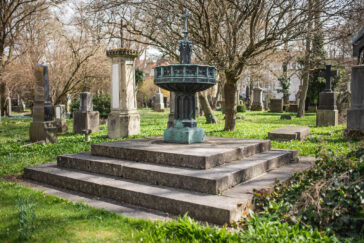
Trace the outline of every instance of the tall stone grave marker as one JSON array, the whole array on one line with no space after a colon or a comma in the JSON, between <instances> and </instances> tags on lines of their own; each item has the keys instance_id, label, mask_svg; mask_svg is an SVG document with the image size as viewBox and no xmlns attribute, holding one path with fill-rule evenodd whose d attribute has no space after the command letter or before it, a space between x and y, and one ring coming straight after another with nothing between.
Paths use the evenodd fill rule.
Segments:
<instances>
[{"instance_id":1,"label":"tall stone grave marker","mask_svg":"<svg viewBox=\"0 0 364 243\"><path fill-rule=\"evenodd\" d=\"M137 110L137 104L135 92L135 73L134 60L137 56L137 51L134 50L121 48L121 49L108 50L106 54L112 61L112 78L111 111L108 117L108 137L113 138L127 137L133 135L140 134L140 116ZM163 103L163 95L161 101Z\"/></svg>"},{"instance_id":2,"label":"tall stone grave marker","mask_svg":"<svg viewBox=\"0 0 364 243\"><path fill-rule=\"evenodd\" d=\"M337 71L332 71L331 69L331 65L326 65L326 69L322 70L320 70L319 76L324 77L325 77L326 81L326 87L324 91L319 94L319 106L317 111L316 124L318 126L337 126L338 124L338 112L336 104L336 94L332 90L331 77L336 77L337 75Z\"/></svg>"},{"instance_id":3,"label":"tall stone grave marker","mask_svg":"<svg viewBox=\"0 0 364 243\"><path fill-rule=\"evenodd\" d=\"M58 132L63 133L68 131L68 128L66 120L66 106L64 105L57 105L55 106L56 120L56 124Z\"/></svg>"},{"instance_id":4,"label":"tall stone grave marker","mask_svg":"<svg viewBox=\"0 0 364 243\"><path fill-rule=\"evenodd\" d=\"M12 116L12 101L10 96L8 96L7 101L7 111L6 109L7 113L7 116L10 116L8 117Z\"/></svg>"},{"instance_id":5,"label":"tall stone grave marker","mask_svg":"<svg viewBox=\"0 0 364 243\"><path fill-rule=\"evenodd\" d=\"M48 67L45 65L37 65L35 69L35 77L36 79L34 93L34 99L33 110L32 117L33 115L33 120L30 125L30 131L29 129L30 139L33 142L41 141L43 140L47 143L53 143L57 142L57 128L52 120L53 118L53 112L49 94L49 86Z\"/></svg>"},{"instance_id":6,"label":"tall stone grave marker","mask_svg":"<svg viewBox=\"0 0 364 243\"><path fill-rule=\"evenodd\" d=\"M153 110L158 112L162 112L164 111L164 107L163 92L162 94L160 88L158 88L158 92L156 94L153 98Z\"/></svg>"},{"instance_id":7,"label":"tall stone grave marker","mask_svg":"<svg viewBox=\"0 0 364 243\"><path fill-rule=\"evenodd\" d=\"M80 106L79 111L77 111L73 112L73 123L74 133L77 134L84 134L85 130L91 130L91 133L100 131L99 130L99 112L97 111L93 111L93 107L92 94L89 92L82 92L80 95Z\"/></svg>"},{"instance_id":8,"label":"tall stone grave marker","mask_svg":"<svg viewBox=\"0 0 364 243\"><path fill-rule=\"evenodd\" d=\"M355 139L364 139L364 84L364 27L359 34L353 39L353 56L358 58L358 65L352 67L352 73L351 96L351 108L347 112L347 129L345 133L348 137Z\"/></svg>"},{"instance_id":9,"label":"tall stone grave marker","mask_svg":"<svg viewBox=\"0 0 364 243\"><path fill-rule=\"evenodd\" d=\"M263 89L258 86L259 87L254 88L253 91L253 102L251 108L252 111L262 111L264 106L263 103L262 95Z\"/></svg>"}]
</instances>

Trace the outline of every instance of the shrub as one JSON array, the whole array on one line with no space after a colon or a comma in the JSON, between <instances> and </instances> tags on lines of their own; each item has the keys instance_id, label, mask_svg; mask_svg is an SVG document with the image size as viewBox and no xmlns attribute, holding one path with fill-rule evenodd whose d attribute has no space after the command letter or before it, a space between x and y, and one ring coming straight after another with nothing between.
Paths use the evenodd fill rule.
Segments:
<instances>
[{"instance_id":1,"label":"shrub","mask_svg":"<svg viewBox=\"0 0 364 243\"><path fill-rule=\"evenodd\" d=\"M19 197L16 202L16 207L18 211L18 226L19 240L22 241L26 240L30 238L34 230L35 224L35 212L34 205L30 200L29 198L23 197Z\"/></svg>"},{"instance_id":2,"label":"shrub","mask_svg":"<svg viewBox=\"0 0 364 243\"><path fill-rule=\"evenodd\" d=\"M246 112L247 109L245 105L238 105L237 108L237 112Z\"/></svg>"}]
</instances>

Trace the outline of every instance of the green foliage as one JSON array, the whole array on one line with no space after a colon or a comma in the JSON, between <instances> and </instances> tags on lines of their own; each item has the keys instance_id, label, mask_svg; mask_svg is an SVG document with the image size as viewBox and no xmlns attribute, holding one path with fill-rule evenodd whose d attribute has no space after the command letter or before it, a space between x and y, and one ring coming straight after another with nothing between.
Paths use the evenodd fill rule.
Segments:
<instances>
[{"instance_id":1,"label":"green foliage","mask_svg":"<svg viewBox=\"0 0 364 243\"><path fill-rule=\"evenodd\" d=\"M28 197L20 196L16 201L16 205L18 213L18 226L19 240L24 241L22 240L26 240L30 238L34 231L35 225L35 221L36 217L35 212L34 205Z\"/></svg>"},{"instance_id":2,"label":"green foliage","mask_svg":"<svg viewBox=\"0 0 364 243\"><path fill-rule=\"evenodd\" d=\"M101 95L97 95L93 96L93 108L95 111L99 111L100 117L103 118L107 118L110 112L111 102L110 96L107 93L106 95L100 94Z\"/></svg>"},{"instance_id":3,"label":"green foliage","mask_svg":"<svg viewBox=\"0 0 364 243\"><path fill-rule=\"evenodd\" d=\"M272 192L266 191L255 192L255 200L257 209L265 212L276 213L292 222L300 221L305 225L309 224L320 230L324 230L328 229L343 237L356 238L364 237L364 212L362 204L364 197L364 143L362 147L345 156L337 156L331 151L327 151L323 145L319 153L320 157L311 169L297 174L287 183L277 183ZM275 209L271 208L272 203L278 203L283 205Z\"/></svg>"},{"instance_id":4,"label":"green foliage","mask_svg":"<svg viewBox=\"0 0 364 243\"><path fill-rule=\"evenodd\" d=\"M136 85L139 85L143 83L144 79L144 72L142 70L138 69L136 69L135 72L135 81Z\"/></svg>"},{"instance_id":5,"label":"green foliage","mask_svg":"<svg viewBox=\"0 0 364 243\"><path fill-rule=\"evenodd\" d=\"M247 108L246 105L240 104L242 105L237 105L237 112L246 112Z\"/></svg>"}]
</instances>

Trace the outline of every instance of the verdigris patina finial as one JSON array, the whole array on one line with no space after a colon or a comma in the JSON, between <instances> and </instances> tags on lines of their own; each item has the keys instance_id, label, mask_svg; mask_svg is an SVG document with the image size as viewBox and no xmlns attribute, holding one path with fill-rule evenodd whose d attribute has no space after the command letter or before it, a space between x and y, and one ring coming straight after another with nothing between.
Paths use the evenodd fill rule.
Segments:
<instances>
[{"instance_id":1,"label":"verdigris patina finial","mask_svg":"<svg viewBox=\"0 0 364 243\"><path fill-rule=\"evenodd\" d=\"M188 39L188 28L187 30L188 22L188 17L189 17L193 16L188 12L187 8L185 8L185 14L183 16L185 20L183 21L185 21L184 26L184 40L187 41Z\"/></svg>"}]
</instances>

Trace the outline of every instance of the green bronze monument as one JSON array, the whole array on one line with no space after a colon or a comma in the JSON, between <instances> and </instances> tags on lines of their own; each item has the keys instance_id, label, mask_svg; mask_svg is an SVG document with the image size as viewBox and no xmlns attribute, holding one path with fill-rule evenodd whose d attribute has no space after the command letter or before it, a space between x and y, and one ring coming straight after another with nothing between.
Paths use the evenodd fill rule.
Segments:
<instances>
[{"instance_id":1,"label":"green bronze monument","mask_svg":"<svg viewBox=\"0 0 364 243\"><path fill-rule=\"evenodd\" d=\"M197 127L197 123L195 119L195 98L196 92L205 90L216 84L216 67L205 65L191 64L192 42L188 40L187 19L191 15L186 11L184 16L185 22L184 39L179 43L180 59L180 64L160 66L155 67L154 72L154 83L158 86L164 89L175 92L175 117L174 126L173 126L164 131L164 142L179 143L184 144L199 143L205 141L205 131L201 128Z\"/></svg>"}]
</instances>

